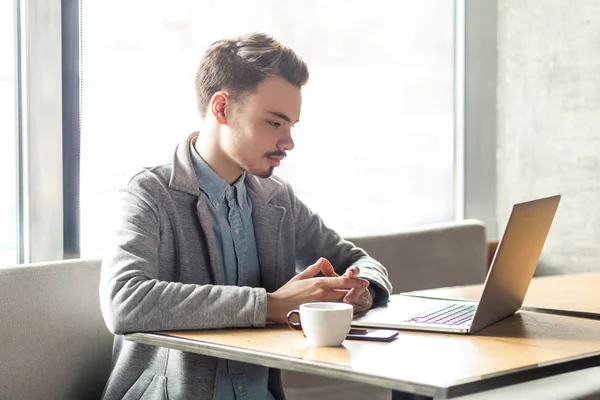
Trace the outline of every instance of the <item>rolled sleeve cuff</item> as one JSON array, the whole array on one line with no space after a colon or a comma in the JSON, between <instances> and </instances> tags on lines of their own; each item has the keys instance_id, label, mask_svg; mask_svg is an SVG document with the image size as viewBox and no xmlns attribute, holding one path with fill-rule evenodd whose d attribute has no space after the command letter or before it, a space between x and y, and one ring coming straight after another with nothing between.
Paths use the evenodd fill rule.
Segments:
<instances>
[{"instance_id":1,"label":"rolled sleeve cuff","mask_svg":"<svg viewBox=\"0 0 600 400\"><path fill-rule=\"evenodd\" d=\"M369 285L373 290L375 294L375 298L373 299L373 303L372 308L373 308L387 304L389 297L388 291L381 285L377 282L373 280L369 280Z\"/></svg>"},{"instance_id":2,"label":"rolled sleeve cuff","mask_svg":"<svg viewBox=\"0 0 600 400\"><path fill-rule=\"evenodd\" d=\"M266 313L267 309L266 305L267 301L267 291L263 288L255 288L255 300L254 315L252 325L254 327L266 327Z\"/></svg>"}]
</instances>

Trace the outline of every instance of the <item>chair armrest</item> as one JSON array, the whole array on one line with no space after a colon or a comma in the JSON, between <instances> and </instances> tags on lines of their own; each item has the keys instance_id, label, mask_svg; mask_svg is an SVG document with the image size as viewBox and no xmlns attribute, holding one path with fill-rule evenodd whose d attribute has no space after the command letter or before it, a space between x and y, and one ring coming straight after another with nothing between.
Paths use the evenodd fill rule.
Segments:
<instances>
[{"instance_id":1,"label":"chair armrest","mask_svg":"<svg viewBox=\"0 0 600 400\"><path fill-rule=\"evenodd\" d=\"M592 367L586 369L565 373L507 386L474 394L456 397L455 400L493 400L516 399L541 400L552 399L573 400L596 399L600 398L600 367Z\"/></svg>"}]
</instances>

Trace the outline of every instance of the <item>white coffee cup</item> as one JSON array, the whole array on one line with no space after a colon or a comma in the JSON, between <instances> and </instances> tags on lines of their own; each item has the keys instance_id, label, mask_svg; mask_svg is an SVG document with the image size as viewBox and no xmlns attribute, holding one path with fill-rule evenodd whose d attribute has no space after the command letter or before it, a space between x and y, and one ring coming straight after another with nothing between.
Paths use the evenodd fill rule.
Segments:
<instances>
[{"instance_id":1,"label":"white coffee cup","mask_svg":"<svg viewBox=\"0 0 600 400\"><path fill-rule=\"evenodd\" d=\"M306 337L310 344L317 346L337 346L341 345L349 331L353 315L353 308L351 304L328 302L318 302L316 303L307 303L300 305L299 310L293 310L288 313L287 318L287 322L290 327L295 330L303 330ZM292 322L291 318L296 314L299 318L299 322Z\"/></svg>"}]
</instances>

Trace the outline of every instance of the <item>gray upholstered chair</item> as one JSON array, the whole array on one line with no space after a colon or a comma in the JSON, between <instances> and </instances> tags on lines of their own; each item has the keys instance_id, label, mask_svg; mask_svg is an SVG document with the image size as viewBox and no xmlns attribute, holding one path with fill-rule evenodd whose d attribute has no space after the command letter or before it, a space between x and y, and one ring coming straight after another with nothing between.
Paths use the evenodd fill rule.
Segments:
<instances>
[{"instance_id":1,"label":"gray upholstered chair","mask_svg":"<svg viewBox=\"0 0 600 400\"><path fill-rule=\"evenodd\" d=\"M419 227L392 234L367 237L347 238L387 267L390 280L393 286L393 293L447 286L480 283L484 282L488 263L488 244L486 240L485 228L482 222L475 220L460 221ZM391 390L361 384L295 372L284 371L284 387L288 400L340 399L349 400L359 399L380 400L390 400Z\"/></svg>"},{"instance_id":2,"label":"gray upholstered chair","mask_svg":"<svg viewBox=\"0 0 600 400\"><path fill-rule=\"evenodd\" d=\"M73 260L23 265L0 268L0 360L0 399L99 399L110 372L113 336L107 329L100 313L98 294L100 260Z\"/></svg>"},{"instance_id":3,"label":"gray upholstered chair","mask_svg":"<svg viewBox=\"0 0 600 400\"><path fill-rule=\"evenodd\" d=\"M595 400L600 399L600 367L594 367L581 370L529 381L496 389L464 396L456 397L453 400L495 400L516 399L539 400L555 399L558 400Z\"/></svg>"},{"instance_id":4,"label":"gray upholstered chair","mask_svg":"<svg viewBox=\"0 0 600 400\"><path fill-rule=\"evenodd\" d=\"M376 236L349 238L349 240L386 266L390 280L393 286L393 293L447 286L482 283L487 273L487 253L488 249L484 224L477 220L464 220L454 222L425 226L402 231L398 233Z\"/></svg>"}]
</instances>

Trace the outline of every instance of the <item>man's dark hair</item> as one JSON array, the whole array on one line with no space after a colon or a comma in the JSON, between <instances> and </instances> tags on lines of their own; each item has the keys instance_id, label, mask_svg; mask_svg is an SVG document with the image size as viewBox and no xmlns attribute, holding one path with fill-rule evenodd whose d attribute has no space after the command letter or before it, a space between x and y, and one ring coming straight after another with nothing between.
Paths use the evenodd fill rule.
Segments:
<instances>
[{"instance_id":1,"label":"man's dark hair","mask_svg":"<svg viewBox=\"0 0 600 400\"><path fill-rule=\"evenodd\" d=\"M281 43L272 37L263 33L251 33L237 38L220 40L210 45L203 57L196 72L195 86L198 110L201 116L205 117L210 100L215 93L221 90L225 91L235 99L240 99L254 91L259 83L269 76L279 76L300 89L308 81L309 75L306 63L289 47Z\"/></svg>"}]
</instances>

